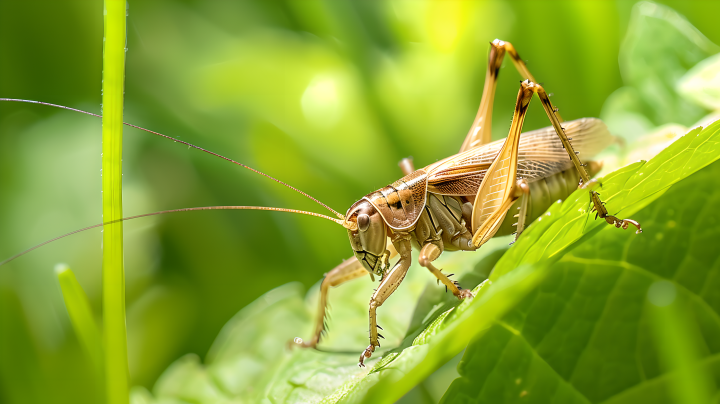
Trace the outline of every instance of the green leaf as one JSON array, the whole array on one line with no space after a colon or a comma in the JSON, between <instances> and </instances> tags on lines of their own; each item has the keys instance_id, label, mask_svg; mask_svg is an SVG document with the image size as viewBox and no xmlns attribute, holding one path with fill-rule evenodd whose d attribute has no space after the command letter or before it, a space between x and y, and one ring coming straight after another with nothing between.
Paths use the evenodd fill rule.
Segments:
<instances>
[{"instance_id":1,"label":"green leaf","mask_svg":"<svg viewBox=\"0 0 720 404\"><path fill-rule=\"evenodd\" d=\"M703 129L695 128L679 139L648 162L641 161L618 170L601 179L602 188L598 190L606 203L611 214L621 217L629 217L656 199L673 184L683 179L720 158L720 120ZM573 243L606 225L604 221L594 220L588 212L592 208L586 191L579 190L574 193L561 205L555 205L547 212L529 229L519 243L506 254L492 273L491 279L496 279L520 264L532 264L544 259L557 260Z\"/></svg>"},{"instance_id":2,"label":"green leaf","mask_svg":"<svg viewBox=\"0 0 720 404\"><path fill-rule=\"evenodd\" d=\"M715 180L720 174L720 163L716 163L676 185L638 216L647 231L641 236L630 237L608 227L564 256L552 267L540 286L515 309L469 346L459 368L462 377L454 382L442 402L491 403L499 402L586 403L592 402L615 403L707 403L717 389L715 384L720 376L720 251L712 247L720 236L719 191ZM666 164L659 164L662 155L640 168L644 173L651 164L668 168L679 147L671 147L664 155ZM683 170L666 171L663 178L683 176ZM689 133L686 137L702 137L713 128ZM625 185L639 184L638 177L632 177ZM638 198L625 198L632 204Z\"/></svg>"},{"instance_id":3,"label":"green leaf","mask_svg":"<svg viewBox=\"0 0 720 404\"><path fill-rule=\"evenodd\" d=\"M720 54L716 54L700 62L687 72L682 78L678 84L678 92L691 101L710 110L720 110Z\"/></svg>"},{"instance_id":4,"label":"green leaf","mask_svg":"<svg viewBox=\"0 0 720 404\"><path fill-rule=\"evenodd\" d=\"M640 2L634 7L626 36L622 44L619 57L620 69L625 86L617 90L609 97L604 106L601 115L613 134L618 135L628 140L636 139L658 126L671 123L679 124L689 127L699 120L707 111L679 95L676 90L681 79L689 69L709 56L720 52L720 48L701 33L681 15L666 6L649 2Z\"/></svg>"}]
</instances>

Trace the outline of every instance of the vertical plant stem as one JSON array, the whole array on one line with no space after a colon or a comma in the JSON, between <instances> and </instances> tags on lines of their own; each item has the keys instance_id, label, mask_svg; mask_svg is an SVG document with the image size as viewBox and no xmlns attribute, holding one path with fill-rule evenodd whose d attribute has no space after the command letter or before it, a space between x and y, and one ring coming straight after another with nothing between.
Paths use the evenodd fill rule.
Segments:
<instances>
[{"instance_id":1,"label":"vertical plant stem","mask_svg":"<svg viewBox=\"0 0 720 404\"><path fill-rule=\"evenodd\" d=\"M104 0L104 22L102 107L102 179L103 221L112 221L122 218L122 144L124 79L126 36L126 0ZM105 385L108 404L129 403L128 382L127 341L125 315L125 294L123 252L123 226L121 222L105 226L103 232L103 312L105 363Z\"/></svg>"}]
</instances>

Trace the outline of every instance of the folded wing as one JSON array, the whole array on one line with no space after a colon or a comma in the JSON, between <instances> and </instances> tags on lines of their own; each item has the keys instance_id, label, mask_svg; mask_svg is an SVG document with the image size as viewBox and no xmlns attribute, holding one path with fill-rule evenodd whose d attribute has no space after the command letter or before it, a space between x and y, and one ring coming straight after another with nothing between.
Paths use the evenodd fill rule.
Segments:
<instances>
[{"instance_id":1,"label":"folded wing","mask_svg":"<svg viewBox=\"0 0 720 404\"><path fill-rule=\"evenodd\" d=\"M460 196L464 195L475 196L487 170L500 150L505 140L503 139L455 155L424 168L428 175L428 191L439 194ZM571 168L573 164L553 128L549 127L521 134L519 146L517 176L532 182ZM585 118L563 123L564 131L570 139L573 147L586 162L613 142L613 137L601 120L594 118Z\"/></svg>"}]
</instances>

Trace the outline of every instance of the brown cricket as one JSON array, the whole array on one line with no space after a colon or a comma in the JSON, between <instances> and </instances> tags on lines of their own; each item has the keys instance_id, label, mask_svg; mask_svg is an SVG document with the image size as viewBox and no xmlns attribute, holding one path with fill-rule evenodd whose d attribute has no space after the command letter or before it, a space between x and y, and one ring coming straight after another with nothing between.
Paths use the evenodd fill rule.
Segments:
<instances>
[{"instance_id":1,"label":"brown cricket","mask_svg":"<svg viewBox=\"0 0 720 404\"><path fill-rule=\"evenodd\" d=\"M494 236L515 233L516 240L529 222L538 217L556 200L566 198L579 187L585 187L601 165L591 161L583 164L577 155L591 158L614 141L603 122L593 117L564 122L543 87L538 84L512 45L497 39L491 43L485 83L478 113L458 153L421 169L415 169L411 159L403 159L399 164L405 176L389 185L367 195L350 207L344 216L316 199L283 182L236 161L183 141L133 125L126 124L215 155L274 180L314 200L335 214L338 219L315 213L283 208L244 206L213 206L168 210L123 218L119 221L165 213L200 210L231 209L267 210L306 214L331 220L346 228L354 255L330 271L323 280L314 332L308 340L296 338L294 342L303 347L316 347L323 335L329 288L363 276L379 277L380 284L369 301L369 345L360 355L359 366L380 346L376 311L399 286L410 267L413 245L418 251L419 264L426 268L459 299L472 298L470 290L462 288L432 264L445 251L474 251ZM491 115L499 70L506 52L523 79L518 94L510 130L507 139L491 142ZM534 94L538 95L552 126L521 134L527 109ZM588 190L595 215L620 228L626 229L633 224L642 233L641 224L631 219L621 219L609 214L597 192ZM0 263L2 265L43 245L78 232L113 223L106 222L74 231L39 244ZM98 116L88 112L36 101L0 99L0 101L22 101L54 106ZM393 266L388 261L396 255L400 257Z\"/></svg>"},{"instance_id":2,"label":"brown cricket","mask_svg":"<svg viewBox=\"0 0 720 404\"><path fill-rule=\"evenodd\" d=\"M598 164L583 164L577 154L591 157L610 144L613 138L602 121L592 118L563 122L542 86L537 83L510 42L495 40L491 44L485 83L479 110L458 154L417 170L407 158L399 163L406 176L391 184L367 195L357 202L347 211L343 223L348 232L354 256L329 272L323 281L315 331L310 340L297 342L304 346L315 347L322 336L328 289L367 274L380 276L380 284L369 301L370 345L359 355L360 366L380 345L375 312L400 285L411 263L413 245L419 250L418 261L461 300L473 296L469 290L461 288L432 264L444 251L475 250L496 235L507 235L515 225L517 238L522 233L526 222L532 221L548 208L553 201L566 198L580 185L588 184L590 175L597 173ZM492 107L500 66L506 53L510 55L515 66L524 80L518 94L510 130L506 139L490 143ZM538 95L553 127L521 134L524 119L533 94ZM617 227L627 228L630 223L642 231L639 223L630 219L619 219L609 214L596 191L588 191L598 216ZM391 267L389 261L396 253L401 258ZM507 214L516 204L519 214Z\"/></svg>"}]
</instances>

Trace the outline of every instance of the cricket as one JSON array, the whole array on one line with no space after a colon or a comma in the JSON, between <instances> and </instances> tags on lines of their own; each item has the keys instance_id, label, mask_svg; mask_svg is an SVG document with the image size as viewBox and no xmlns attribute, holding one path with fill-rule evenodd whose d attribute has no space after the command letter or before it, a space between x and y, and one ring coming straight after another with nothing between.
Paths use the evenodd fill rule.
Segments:
<instances>
[{"instance_id":1,"label":"cricket","mask_svg":"<svg viewBox=\"0 0 720 404\"><path fill-rule=\"evenodd\" d=\"M597 191L588 188L601 165L591 159L613 142L613 137L601 120L590 117L564 122L543 86L537 82L511 43L496 39L490 45L485 83L478 112L457 154L416 170L410 157L399 162L404 177L363 197L351 206L343 215L311 196L282 181L229 158L181 140L130 124L126 125L158 135L224 159L277 182L313 200L331 212L334 217L312 212L265 206L212 206L167 210L128 217L75 230L39 244L2 261L2 265L46 244L79 232L126 220L167 213L202 210L261 210L305 214L333 221L347 231L353 255L326 274L321 284L319 304L312 334L305 339L298 337L292 343L299 347L316 348L325 332L328 295L330 288L364 276L379 279L379 285L369 300L369 344L359 355L359 366L364 367L364 363L380 345L382 327L377 324L377 311L401 284L412 262L414 247L420 265L425 268L459 300L473 298L470 289L465 289L432 264L446 251L475 251L493 237L515 233L516 241L529 224L543 213L554 201L566 198L579 187L587 190L595 219L601 219L618 228L627 229L631 224L639 234L643 231L638 221L614 216ZM491 120L499 70L507 53L522 78L507 139L491 142ZM552 126L522 134L523 123L533 96L538 96ZM100 117L89 112L42 102L4 98L0 101L19 101L53 106Z\"/></svg>"}]
</instances>

